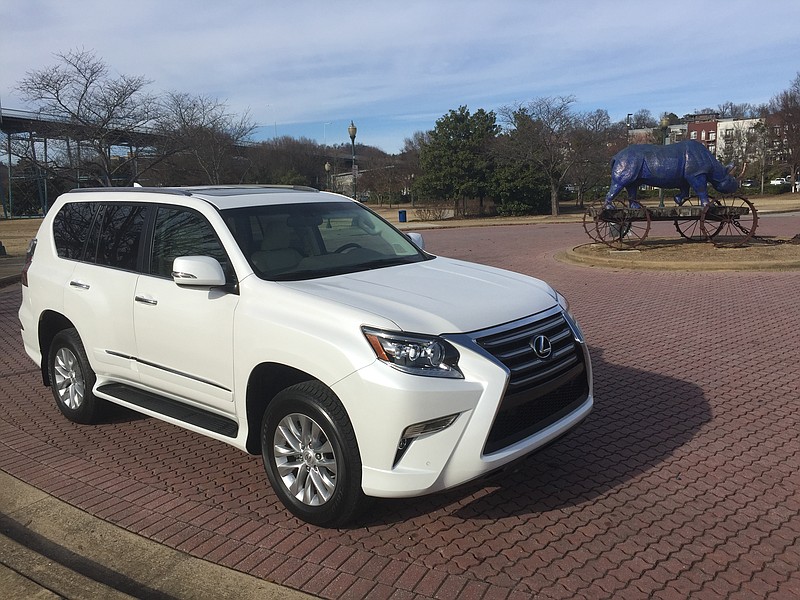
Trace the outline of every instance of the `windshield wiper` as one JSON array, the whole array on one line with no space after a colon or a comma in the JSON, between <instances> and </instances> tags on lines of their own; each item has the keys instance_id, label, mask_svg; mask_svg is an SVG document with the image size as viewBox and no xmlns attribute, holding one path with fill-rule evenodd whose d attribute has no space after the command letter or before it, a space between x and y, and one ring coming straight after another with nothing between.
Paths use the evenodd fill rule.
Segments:
<instances>
[{"instance_id":1,"label":"windshield wiper","mask_svg":"<svg viewBox=\"0 0 800 600\"><path fill-rule=\"evenodd\" d=\"M405 256L403 257L394 257L379 259L362 263L359 270L369 270L386 267L419 262L418 260L414 260L415 257Z\"/></svg>"},{"instance_id":2,"label":"windshield wiper","mask_svg":"<svg viewBox=\"0 0 800 600\"><path fill-rule=\"evenodd\" d=\"M388 267L414 263L423 260L416 256L407 256L403 257L390 257L354 264L315 269L299 270L266 277L272 281L294 281L312 279L354 273Z\"/></svg>"}]
</instances>

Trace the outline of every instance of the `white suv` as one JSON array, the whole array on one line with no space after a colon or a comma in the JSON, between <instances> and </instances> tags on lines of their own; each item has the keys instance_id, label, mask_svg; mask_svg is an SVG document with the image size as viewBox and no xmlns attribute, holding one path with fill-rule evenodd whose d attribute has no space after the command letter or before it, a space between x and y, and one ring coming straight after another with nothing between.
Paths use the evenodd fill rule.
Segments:
<instances>
[{"instance_id":1,"label":"white suv","mask_svg":"<svg viewBox=\"0 0 800 600\"><path fill-rule=\"evenodd\" d=\"M511 272L435 256L424 251L421 236L402 233L363 206L346 197L305 188L231 187L76 190L61 196L48 213L30 249L23 275L23 300L19 313L26 352L38 363L62 413L74 422L89 423L101 418L104 402L115 403L225 442L261 457L276 495L293 514L313 524L338 527L356 515L366 497L410 497L446 489L480 477L534 451L573 428L590 412L593 403L590 359L583 337L563 297L542 281Z\"/></svg>"}]
</instances>

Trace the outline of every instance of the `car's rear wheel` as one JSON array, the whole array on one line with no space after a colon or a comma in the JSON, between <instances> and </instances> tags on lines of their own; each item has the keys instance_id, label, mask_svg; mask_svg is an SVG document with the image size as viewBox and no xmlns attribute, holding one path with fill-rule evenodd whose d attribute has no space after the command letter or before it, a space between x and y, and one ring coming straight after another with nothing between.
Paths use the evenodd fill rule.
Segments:
<instances>
[{"instance_id":1,"label":"car's rear wheel","mask_svg":"<svg viewBox=\"0 0 800 600\"><path fill-rule=\"evenodd\" d=\"M290 512L307 522L325 527L337 527L352 519L364 500L361 484L361 461L353 428L343 406L330 389L318 382L305 382L283 390L270 403L263 418L261 435L262 455L267 474L278 497Z\"/></svg>"},{"instance_id":2,"label":"car's rear wheel","mask_svg":"<svg viewBox=\"0 0 800 600\"><path fill-rule=\"evenodd\" d=\"M76 330L71 328L59 332L54 338L50 347L48 369L51 388L58 407L62 414L71 421L78 423L89 424L97 421L102 401L95 397L92 391L96 378L91 368L82 342Z\"/></svg>"}]
</instances>

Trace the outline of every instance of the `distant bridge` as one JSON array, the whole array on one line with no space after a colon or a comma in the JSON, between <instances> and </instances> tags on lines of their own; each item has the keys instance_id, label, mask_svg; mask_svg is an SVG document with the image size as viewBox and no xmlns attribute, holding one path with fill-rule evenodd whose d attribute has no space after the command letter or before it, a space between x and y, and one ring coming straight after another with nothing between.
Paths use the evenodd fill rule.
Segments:
<instances>
[{"instance_id":1,"label":"distant bridge","mask_svg":"<svg viewBox=\"0 0 800 600\"><path fill-rule=\"evenodd\" d=\"M0 130L5 136L5 147L0 150L0 156L6 155L6 172L0 174L0 180L5 185L0 185L0 202L5 217L20 213L21 209L25 215L29 210L46 212L53 191L48 184L49 177L43 169L36 167L35 172L17 176L13 172L14 157L12 153L12 139L21 139L40 144L44 162L48 163L48 140L62 140L79 142L93 139L97 132L94 128L39 111L30 111L2 108L0 112ZM146 148L154 145L159 136L145 129L138 129L133 131L113 130L106 132L113 141L113 146L133 148ZM33 203L29 197L20 203L19 195L12 192L12 182L29 182L35 189ZM76 181L82 181L79 173Z\"/></svg>"},{"instance_id":2,"label":"distant bridge","mask_svg":"<svg viewBox=\"0 0 800 600\"><path fill-rule=\"evenodd\" d=\"M61 139L68 138L76 140L83 140L92 138L92 129L80 123L74 123L46 113L2 108L0 112L0 130L7 135L9 145L11 137L26 134L35 139ZM159 136L145 129L138 129L132 132L121 130L111 132L120 146L126 146L145 147L155 142Z\"/></svg>"}]
</instances>

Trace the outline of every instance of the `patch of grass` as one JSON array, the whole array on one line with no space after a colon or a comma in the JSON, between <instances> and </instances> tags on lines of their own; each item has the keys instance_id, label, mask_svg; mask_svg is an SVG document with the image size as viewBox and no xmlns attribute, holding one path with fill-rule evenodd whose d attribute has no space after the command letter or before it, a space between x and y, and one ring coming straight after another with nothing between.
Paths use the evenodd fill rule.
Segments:
<instances>
[{"instance_id":1,"label":"patch of grass","mask_svg":"<svg viewBox=\"0 0 800 600\"><path fill-rule=\"evenodd\" d=\"M6 249L6 253L10 256L24 256L30 241L35 236L42 221L42 218L19 218L17 219L0 219L0 241Z\"/></svg>"}]
</instances>

